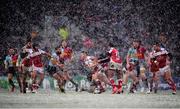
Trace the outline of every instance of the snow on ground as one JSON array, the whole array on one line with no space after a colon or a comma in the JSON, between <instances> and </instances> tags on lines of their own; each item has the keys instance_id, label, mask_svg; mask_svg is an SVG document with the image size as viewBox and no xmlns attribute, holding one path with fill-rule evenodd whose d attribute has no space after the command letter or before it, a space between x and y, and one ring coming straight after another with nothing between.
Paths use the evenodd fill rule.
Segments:
<instances>
[{"instance_id":1,"label":"snow on ground","mask_svg":"<svg viewBox=\"0 0 180 109\"><path fill-rule=\"evenodd\" d=\"M101 94L93 94L86 92L68 92L65 94L60 93L57 91L50 91L50 93L46 91L42 90L35 94L30 93L26 94L21 94L16 91L15 93L10 93L6 91L1 89L0 92L0 108L6 108L4 107L13 108L26 108L51 107L57 108L61 107L66 108L88 108L86 107L93 108L125 108L123 107L129 108L127 107L134 108L142 108L140 107L146 108L150 108L148 107L155 108L176 108L180 107L180 91L178 91L176 95L172 95L170 91L159 91L158 94L146 94L142 93L130 94L126 93L122 94L116 94L114 95L109 92L108 92Z\"/></svg>"}]
</instances>

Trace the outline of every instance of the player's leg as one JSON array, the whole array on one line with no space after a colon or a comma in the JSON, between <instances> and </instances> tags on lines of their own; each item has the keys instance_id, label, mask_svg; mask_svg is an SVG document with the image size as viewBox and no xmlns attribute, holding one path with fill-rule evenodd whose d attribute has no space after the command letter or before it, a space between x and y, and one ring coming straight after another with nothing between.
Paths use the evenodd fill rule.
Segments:
<instances>
[{"instance_id":1,"label":"player's leg","mask_svg":"<svg viewBox=\"0 0 180 109\"><path fill-rule=\"evenodd\" d=\"M112 94L113 94L117 93L118 89L116 84L115 83L114 76L115 70L111 69L109 69L107 75L112 87Z\"/></svg>"},{"instance_id":2,"label":"player's leg","mask_svg":"<svg viewBox=\"0 0 180 109\"><path fill-rule=\"evenodd\" d=\"M78 89L78 84L75 82L74 81L72 77L71 78L68 71L64 71L64 73L66 80L69 80L74 86L75 84L75 90L77 93Z\"/></svg>"},{"instance_id":3,"label":"player's leg","mask_svg":"<svg viewBox=\"0 0 180 109\"><path fill-rule=\"evenodd\" d=\"M13 75L15 72L14 68L13 67L9 67L8 70L8 81L11 86L11 90L9 91L14 92L15 86L13 80Z\"/></svg>"},{"instance_id":4,"label":"player's leg","mask_svg":"<svg viewBox=\"0 0 180 109\"><path fill-rule=\"evenodd\" d=\"M123 83L123 78L122 80L123 76L123 73L121 69L117 69L116 72L116 74L118 82L117 89L118 87L118 93L122 93L123 91L122 87Z\"/></svg>"},{"instance_id":5,"label":"player's leg","mask_svg":"<svg viewBox=\"0 0 180 109\"><path fill-rule=\"evenodd\" d=\"M103 72L100 71L95 73L96 76L95 76L98 81L97 84L99 88L100 92L100 93L105 92L105 89L102 84L104 83L105 84L111 85L109 80L108 80L106 76Z\"/></svg>"},{"instance_id":6,"label":"player's leg","mask_svg":"<svg viewBox=\"0 0 180 109\"><path fill-rule=\"evenodd\" d=\"M131 74L129 74L133 81L133 85L132 83L130 90L130 93L134 93L137 89L137 85L139 82L138 78L137 77L137 73L136 75L135 70L133 70L129 72Z\"/></svg>"},{"instance_id":7,"label":"player's leg","mask_svg":"<svg viewBox=\"0 0 180 109\"><path fill-rule=\"evenodd\" d=\"M60 91L64 93L65 93L64 85L63 81L64 83L64 79L62 75L58 73L54 73L53 76L53 78L57 80L58 86Z\"/></svg>"},{"instance_id":8,"label":"player's leg","mask_svg":"<svg viewBox=\"0 0 180 109\"><path fill-rule=\"evenodd\" d=\"M144 89L147 88L148 88L148 81L146 75L146 70L144 66L141 66L140 69L139 82L140 82L141 92L144 92Z\"/></svg>"},{"instance_id":9,"label":"player's leg","mask_svg":"<svg viewBox=\"0 0 180 109\"><path fill-rule=\"evenodd\" d=\"M157 93L158 90L158 86L160 82L160 77L161 75L159 71L155 72L154 71L153 81L155 86L154 87L154 93Z\"/></svg>"},{"instance_id":10,"label":"player's leg","mask_svg":"<svg viewBox=\"0 0 180 109\"><path fill-rule=\"evenodd\" d=\"M153 75L154 73L150 71L149 70L147 79L148 81L148 89L146 93L149 94L152 92L153 88Z\"/></svg>"},{"instance_id":11,"label":"player's leg","mask_svg":"<svg viewBox=\"0 0 180 109\"><path fill-rule=\"evenodd\" d=\"M17 72L16 77L19 85L20 93L23 93L23 80L24 76L22 70L22 68L21 67L17 67Z\"/></svg>"},{"instance_id":12,"label":"player's leg","mask_svg":"<svg viewBox=\"0 0 180 109\"><path fill-rule=\"evenodd\" d=\"M38 72L34 67L33 70L31 74L32 84L32 85L31 89L32 93L36 93L37 91L37 81L36 80L37 76L37 72Z\"/></svg>"},{"instance_id":13,"label":"player's leg","mask_svg":"<svg viewBox=\"0 0 180 109\"><path fill-rule=\"evenodd\" d=\"M40 79L39 80L37 83L39 87L40 87L44 79L44 75L43 68L40 68L38 72L39 72Z\"/></svg>"},{"instance_id":14,"label":"player's leg","mask_svg":"<svg viewBox=\"0 0 180 109\"><path fill-rule=\"evenodd\" d=\"M26 81L27 75L27 71L22 71L20 76L21 78L21 87L22 93L26 93L26 85L27 87Z\"/></svg>"},{"instance_id":15,"label":"player's leg","mask_svg":"<svg viewBox=\"0 0 180 109\"><path fill-rule=\"evenodd\" d=\"M169 69L165 71L164 76L164 78L168 84L171 88L173 92L172 93L172 94L176 94L176 86L172 78L172 73L171 75L170 67Z\"/></svg>"},{"instance_id":16,"label":"player's leg","mask_svg":"<svg viewBox=\"0 0 180 109\"><path fill-rule=\"evenodd\" d=\"M9 91L14 92L15 86L13 80L13 74L12 73L8 73L8 81L11 86L11 90Z\"/></svg>"}]
</instances>

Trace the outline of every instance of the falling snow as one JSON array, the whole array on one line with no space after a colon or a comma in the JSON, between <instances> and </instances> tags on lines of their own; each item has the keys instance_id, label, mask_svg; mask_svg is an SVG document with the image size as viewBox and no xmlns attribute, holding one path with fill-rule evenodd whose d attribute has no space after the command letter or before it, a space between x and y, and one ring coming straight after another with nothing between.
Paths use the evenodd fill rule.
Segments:
<instances>
[{"instance_id":1,"label":"falling snow","mask_svg":"<svg viewBox=\"0 0 180 109\"><path fill-rule=\"evenodd\" d=\"M91 55L96 55L105 50L108 42L113 42L120 51L120 55L123 57L127 54L127 49L131 46L132 38L136 38L141 39L144 45L149 48L153 41L158 41L164 44L167 50L172 53L174 57L172 66L176 75L180 70L179 68L180 64L179 60L180 58L180 54L179 50L180 44L179 28L180 26L179 21L180 17L178 11L180 4L179 0L111 0L58 0L54 1L48 0L28 0L24 1L18 0L7 0L2 2L0 8L1 13L0 22L1 29L0 50L0 55L2 59L6 53L7 48L16 46L19 50L24 44L26 39L31 36L31 32L35 31L37 36L34 39L35 42L39 42L42 48L49 48L51 49L58 45L61 39L58 33L58 28L65 24L70 31L69 42L73 48L76 53L80 52L81 50L88 49ZM89 38L93 45L89 48L85 46L83 48L83 42L85 38Z\"/></svg>"}]
</instances>

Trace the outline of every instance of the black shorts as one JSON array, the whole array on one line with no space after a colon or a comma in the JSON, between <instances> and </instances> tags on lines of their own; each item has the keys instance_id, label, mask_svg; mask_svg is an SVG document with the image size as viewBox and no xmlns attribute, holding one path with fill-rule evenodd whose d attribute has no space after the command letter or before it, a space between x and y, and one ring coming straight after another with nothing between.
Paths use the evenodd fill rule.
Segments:
<instances>
[{"instance_id":1,"label":"black shorts","mask_svg":"<svg viewBox=\"0 0 180 109\"><path fill-rule=\"evenodd\" d=\"M47 72L52 76L57 72L57 68L54 66L48 66L47 68Z\"/></svg>"},{"instance_id":2,"label":"black shorts","mask_svg":"<svg viewBox=\"0 0 180 109\"><path fill-rule=\"evenodd\" d=\"M15 75L16 71L14 67L9 67L8 69L8 73Z\"/></svg>"}]
</instances>

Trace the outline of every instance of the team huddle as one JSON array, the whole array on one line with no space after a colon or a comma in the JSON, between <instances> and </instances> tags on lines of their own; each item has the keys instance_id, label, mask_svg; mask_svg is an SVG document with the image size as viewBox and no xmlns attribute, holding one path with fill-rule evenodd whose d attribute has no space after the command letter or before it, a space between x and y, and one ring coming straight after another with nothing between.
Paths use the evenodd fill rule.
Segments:
<instances>
[{"instance_id":1,"label":"team huddle","mask_svg":"<svg viewBox=\"0 0 180 109\"><path fill-rule=\"evenodd\" d=\"M82 90L94 93L102 93L106 91L109 85L112 89L112 94L120 94L124 92L127 85L129 78L133 81L128 91L130 93L135 93L139 87L141 92L147 91L148 94L152 92L157 93L160 81L160 77L163 77L164 79L172 89L172 94L176 94L176 86L172 78L170 66L171 62L171 56L166 49L161 47L159 43L154 43L150 52L142 45L140 40L134 40L132 43L132 47L129 48L127 55L125 59L125 65L123 59L119 55L118 49L110 42L107 48L107 52L103 53L99 56L90 56L87 51L83 51L79 54L79 58L82 63L84 68L88 69L87 79L90 83L89 88L80 90L79 86L73 79L70 75L73 57L73 51L68 45L67 41L65 40L51 52L47 52L40 49L38 44L32 43L32 40L27 40L26 45L19 51L13 48L10 48L6 57L4 61L5 66L8 76L8 81L11 87L11 92L14 92L15 86L13 81L13 77L16 76L19 86L21 93L25 93L29 91L33 93L36 93L44 80L45 72L47 72L49 76L53 77L57 81L59 88L59 92L65 93L65 85L68 80L75 86L75 91L82 91ZM46 67L42 58L47 57L49 62Z\"/></svg>"}]
</instances>

